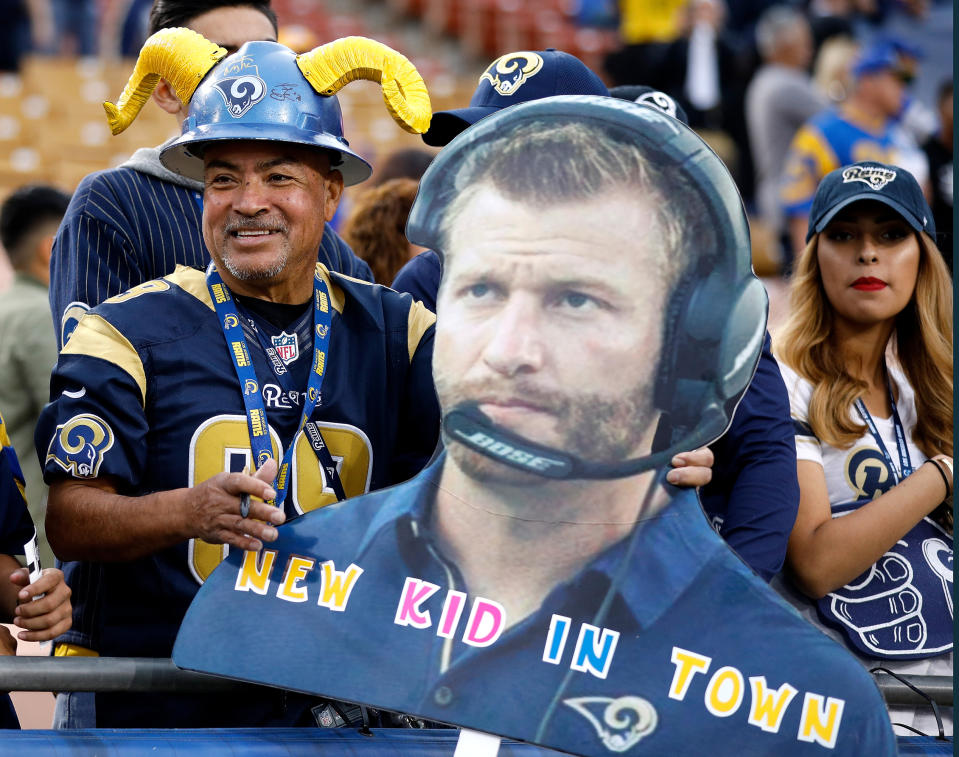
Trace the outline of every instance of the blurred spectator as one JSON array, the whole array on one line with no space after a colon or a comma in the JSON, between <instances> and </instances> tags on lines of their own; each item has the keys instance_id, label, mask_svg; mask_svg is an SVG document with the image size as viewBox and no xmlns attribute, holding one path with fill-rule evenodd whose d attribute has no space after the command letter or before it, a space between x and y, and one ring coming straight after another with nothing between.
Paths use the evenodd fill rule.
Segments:
<instances>
[{"instance_id":1,"label":"blurred spectator","mask_svg":"<svg viewBox=\"0 0 959 757\"><path fill-rule=\"evenodd\" d=\"M35 530L24 501L24 483L17 456L6 432L4 418L0 415L0 622L13 624L23 629L15 638L5 626L0 626L0 655L16 655L18 638L25 641L48 641L69 629L72 611L69 588L65 585L61 570L50 567L37 571L36 558L30 546L33 541ZM9 695L0 692L0 728L19 728L19 723ZM16 555L26 555L28 568L21 567Z\"/></svg>"},{"instance_id":2,"label":"blurred spectator","mask_svg":"<svg viewBox=\"0 0 959 757\"><path fill-rule=\"evenodd\" d=\"M166 169L159 161L159 147L138 149L124 165L87 176L80 182L56 239L51 264L50 302L61 347L84 311L110 297L143 282L172 273L178 263L203 268L210 260L201 232L199 202L202 183L179 176ZM249 40L276 40L276 18L268 2L228 0L155 0L151 14L151 33L170 27L189 27L232 53ZM349 249L328 225L317 258L332 270L372 281L369 269ZM151 96L156 104L182 124L189 104L181 103L168 83L162 78Z\"/></svg>"},{"instance_id":3,"label":"blurred spectator","mask_svg":"<svg viewBox=\"0 0 959 757\"><path fill-rule=\"evenodd\" d=\"M842 165L868 160L902 165L904 155L896 119L902 111L907 86L913 76L892 44L883 42L864 49L853 66L853 90L846 101L815 116L802 126L793 139L786 157L780 195L794 257L805 247L807 219L818 184L825 175ZM913 165L904 166L912 171Z\"/></svg>"},{"instance_id":4,"label":"blurred spectator","mask_svg":"<svg viewBox=\"0 0 959 757\"><path fill-rule=\"evenodd\" d=\"M113 57L135 58L148 34L149 22L152 0L107 0L101 7L99 46L101 55Z\"/></svg>"},{"instance_id":5,"label":"blurred spectator","mask_svg":"<svg viewBox=\"0 0 959 757\"><path fill-rule=\"evenodd\" d=\"M97 0L49 0L52 8L53 20L56 35L51 46L47 47L46 51L55 55L78 55L84 57L96 56L98 49L99 11Z\"/></svg>"},{"instance_id":6,"label":"blurred spectator","mask_svg":"<svg viewBox=\"0 0 959 757\"><path fill-rule=\"evenodd\" d=\"M619 0L619 29L621 38L625 46L642 45L673 42L683 34L683 15L689 0Z\"/></svg>"},{"instance_id":7,"label":"blurred spectator","mask_svg":"<svg viewBox=\"0 0 959 757\"><path fill-rule=\"evenodd\" d=\"M7 198L0 209L0 239L15 270L13 285L0 297L0 406L5 409L8 431L15 447L22 450L32 450L34 431L40 412L49 399L50 374L56 362L57 353L48 301L49 265L53 239L70 199L68 194L50 186L34 185L18 189ZM37 526L42 564L53 567L54 558L46 540L44 528L47 493L37 456L30 454L23 457L22 464L31 515Z\"/></svg>"},{"instance_id":8,"label":"blurred spectator","mask_svg":"<svg viewBox=\"0 0 959 757\"><path fill-rule=\"evenodd\" d=\"M52 45L55 38L53 22L49 0L0 0L0 18L4 19L0 27L0 72L19 72L21 58L32 49L45 49Z\"/></svg>"},{"instance_id":9,"label":"blurred spectator","mask_svg":"<svg viewBox=\"0 0 959 757\"><path fill-rule=\"evenodd\" d=\"M426 249L409 243L405 235L406 223L417 192L418 182L408 177L390 180L359 194L343 227L343 238L358 256L369 264L376 282L389 287L397 273L412 257Z\"/></svg>"},{"instance_id":10,"label":"blurred spectator","mask_svg":"<svg viewBox=\"0 0 959 757\"><path fill-rule=\"evenodd\" d=\"M810 0L807 11L813 37L814 53L814 58L818 56L823 45L834 38L854 39L856 33L854 24L858 10L857 5L862 0Z\"/></svg>"},{"instance_id":11,"label":"blurred spectator","mask_svg":"<svg viewBox=\"0 0 959 757\"><path fill-rule=\"evenodd\" d=\"M954 123L953 100L953 82L950 78L940 86L937 101L937 107L940 124L938 131L924 143L923 148L928 160L931 192L931 206L937 231L937 245L942 252L951 273L953 269L953 210L954 206L953 181L953 133Z\"/></svg>"},{"instance_id":12,"label":"blurred spectator","mask_svg":"<svg viewBox=\"0 0 959 757\"><path fill-rule=\"evenodd\" d=\"M670 95L687 111L690 123L722 157L732 172L742 193L748 198L752 197L753 173L744 114L745 87L755 65L753 48L726 28L726 5L724 0L691 0L681 3L654 3L665 13L668 7L675 16L675 22L662 27L662 34L644 41L632 41L624 35L624 48L609 54L605 61L606 71L614 86L629 84L646 85Z\"/></svg>"},{"instance_id":13,"label":"blurred spectator","mask_svg":"<svg viewBox=\"0 0 959 757\"><path fill-rule=\"evenodd\" d=\"M377 185L399 178L409 178L418 182L434 158L434 153L419 148L405 148L393 152L374 168L373 183Z\"/></svg>"},{"instance_id":14,"label":"blurred spectator","mask_svg":"<svg viewBox=\"0 0 959 757\"><path fill-rule=\"evenodd\" d=\"M812 57L812 41L809 23L801 12L789 6L773 6L762 15L756 27L757 46L763 62L746 91L746 117L756 176L756 202L760 217L777 236L783 231L783 226L778 193L779 184L789 143L800 126L827 106L827 100L814 86L808 73Z\"/></svg>"},{"instance_id":15,"label":"blurred spectator","mask_svg":"<svg viewBox=\"0 0 959 757\"><path fill-rule=\"evenodd\" d=\"M882 0L886 10L881 25L875 27L861 24L856 28L860 41L868 43L884 38L892 39L921 53L923 65L916 73L916 79L909 91L917 101L931 110L935 107L937 91L943 79L952 74L954 59L954 28L955 0L926 0L921 3L913 3L906 0Z\"/></svg>"},{"instance_id":16,"label":"blurred spectator","mask_svg":"<svg viewBox=\"0 0 959 757\"><path fill-rule=\"evenodd\" d=\"M853 38L845 36L834 36L825 42L814 56L813 81L817 89L832 103L840 103L846 100L852 91L854 80L852 74L852 67L860 52L860 47Z\"/></svg>"}]
</instances>

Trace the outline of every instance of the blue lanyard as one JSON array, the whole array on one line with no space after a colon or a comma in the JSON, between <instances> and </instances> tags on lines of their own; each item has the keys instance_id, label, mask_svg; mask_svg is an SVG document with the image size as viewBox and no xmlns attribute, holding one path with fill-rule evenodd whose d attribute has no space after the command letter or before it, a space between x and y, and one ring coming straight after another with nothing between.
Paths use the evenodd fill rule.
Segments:
<instances>
[{"instance_id":1,"label":"blue lanyard","mask_svg":"<svg viewBox=\"0 0 959 757\"><path fill-rule=\"evenodd\" d=\"M905 434L892 392L891 387L887 383L892 411L892 419L900 465L898 471L882 439L875 422L861 398L857 399L855 405L860 415L866 424L887 464L891 471L894 480L897 484L911 474L913 470Z\"/></svg>"},{"instance_id":2,"label":"blue lanyard","mask_svg":"<svg viewBox=\"0 0 959 757\"><path fill-rule=\"evenodd\" d=\"M207 284L243 394L253 456L258 470L273 454L266 413L252 361L234 300L212 263L207 270ZM291 458L295 447L293 441L306 424L318 401L325 373L332 318L328 288L317 270L314 276L314 343L313 358L301 419L280 464L274 487L278 495L272 503L281 508L289 490Z\"/></svg>"}]
</instances>

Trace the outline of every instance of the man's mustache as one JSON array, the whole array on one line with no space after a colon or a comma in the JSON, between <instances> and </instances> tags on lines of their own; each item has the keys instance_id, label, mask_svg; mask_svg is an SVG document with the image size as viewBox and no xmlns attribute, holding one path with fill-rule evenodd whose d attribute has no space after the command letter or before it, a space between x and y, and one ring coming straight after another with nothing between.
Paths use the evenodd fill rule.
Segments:
<instances>
[{"instance_id":1,"label":"man's mustache","mask_svg":"<svg viewBox=\"0 0 959 757\"><path fill-rule=\"evenodd\" d=\"M274 231L284 233L288 231L287 225L282 220L264 219L229 219L223 227L223 232L228 234L240 231Z\"/></svg>"},{"instance_id":2,"label":"man's mustache","mask_svg":"<svg viewBox=\"0 0 959 757\"><path fill-rule=\"evenodd\" d=\"M455 398L455 404L467 403L472 405L485 404L525 404L534 409L560 415L564 414L570 406L570 398L564 393L544 388L530 383L518 382L505 386L481 382L470 382L451 387L451 393Z\"/></svg>"}]
</instances>

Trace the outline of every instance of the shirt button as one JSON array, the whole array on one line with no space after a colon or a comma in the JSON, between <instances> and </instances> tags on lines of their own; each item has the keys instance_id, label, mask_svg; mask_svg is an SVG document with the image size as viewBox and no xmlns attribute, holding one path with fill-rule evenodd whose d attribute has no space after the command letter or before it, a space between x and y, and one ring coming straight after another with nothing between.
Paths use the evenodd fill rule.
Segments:
<instances>
[{"instance_id":1,"label":"shirt button","mask_svg":"<svg viewBox=\"0 0 959 757\"><path fill-rule=\"evenodd\" d=\"M451 703L453 699L453 693L449 687L445 686L440 686L434 691L433 698L435 703L440 706L445 707Z\"/></svg>"}]
</instances>

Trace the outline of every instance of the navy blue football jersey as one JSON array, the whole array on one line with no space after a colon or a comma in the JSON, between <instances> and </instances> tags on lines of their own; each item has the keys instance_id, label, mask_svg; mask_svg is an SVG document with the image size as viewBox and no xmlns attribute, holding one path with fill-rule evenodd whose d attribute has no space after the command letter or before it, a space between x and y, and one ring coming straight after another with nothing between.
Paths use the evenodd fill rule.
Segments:
<instances>
[{"instance_id":1,"label":"navy blue football jersey","mask_svg":"<svg viewBox=\"0 0 959 757\"><path fill-rule=\"evenodd\" d=\"M171 276L145 283L107 301L85 316L61 354L52 381L52 401L41 417L36 437L46 479L110 477L120 493L131 496L195 485L222 471L253 470L243 392L261 392L276 460L293 444L290 489L284 505L288 519L337 500L308 439L297 431L303 393L283 389L255 338L246 338L257 379L241 388L202 272L180 266ZM333 311L328 358L319 401L312 415L337 466L345 495L353 496L411 478L428 461L438 439L439 411L430 374L434 315L410 298L385 288L333 273L317 265L329 288ZM169 656L180 620L200 584L225 557L228 548L193 539L130 563L68 564L64 567L74 592L75 628L61 639L112 656ZM304 391L313 351L311 317L305 315L281 330L261 318L250 316L282 354L292 377Z\"/></svg>"},{"instance_id":2,"label":"navy blue football jersey","mask_svg":"<svg viewBox=\"0 0 959 757\"><path fill-rule=\"evenodd\" d=\"M8 437L2 416L0 416L0 552L12 555L23 554L25 545L36 533L26 505L24 478L15 452ZM19 728L19 723L9 695L0 693L0 729L11 728ZM0 576L0 580L7 580L7 576Z\"/></svg>"},{"instance_id":3,"label":"navy blue football jersey","mask_svg":"<svg viewBox=\"0 0 959 757\"><path fill-rule=\"evenodd\" d=\"M0 552L12 555L24 554L24 545L33 537L35 530L27 508L24 479L17 456L8 437L2 416L0 416Z\"/></svg>"}]
</instances>

